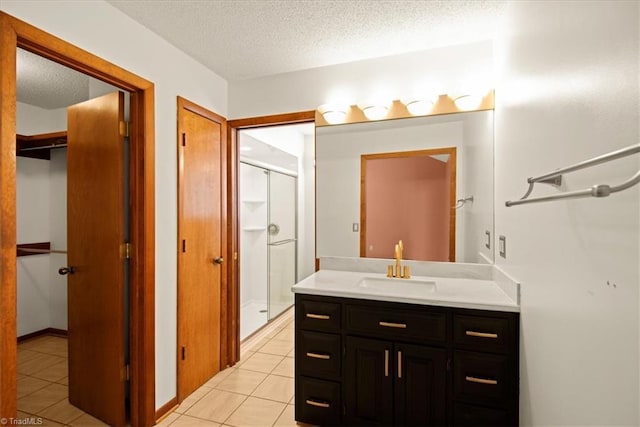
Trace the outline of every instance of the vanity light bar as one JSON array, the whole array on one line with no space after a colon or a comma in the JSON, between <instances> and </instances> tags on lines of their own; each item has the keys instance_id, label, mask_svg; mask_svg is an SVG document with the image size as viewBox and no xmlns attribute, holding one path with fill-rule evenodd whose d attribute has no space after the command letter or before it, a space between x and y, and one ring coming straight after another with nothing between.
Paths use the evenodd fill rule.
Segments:
<instances>
[{"instance_id":1,"label":"vanity light bar","mask_svg":"<svg viewBox=\"0 0 640 427\"><path fill-rule=\"evenodd\" d=\"M465 112L494 110L494 91L492 90L483 96L471 94L455 95L447 94L436 97L422 99L396 100L388 105L380 106L375 115L369 113L377 106L371 105L361 105L341 106L325 104L319 107L316 111L315 123L317 127L352 123L356 123L423 116L429 116ZM418 104L422 105L420 109L413 109ZM383 109L387 109L386 113L382 114ZM432 105L429 109L428 104Z\"/></svg>"}]
</instances>

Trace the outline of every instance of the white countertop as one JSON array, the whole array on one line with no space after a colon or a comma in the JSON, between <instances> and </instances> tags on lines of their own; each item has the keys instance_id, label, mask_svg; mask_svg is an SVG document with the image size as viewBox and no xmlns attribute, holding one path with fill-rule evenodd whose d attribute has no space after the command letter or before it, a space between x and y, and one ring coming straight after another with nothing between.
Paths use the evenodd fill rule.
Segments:
<instances>
[{"instance_id":1,"label":"white countertop","mask_svg":"<svg viewBox=\"0 0 640 427\"><path fill-rule=\"evenodd\" d=\"M390 279L389 286L371 287L362 286L362 279L387 279L385 274L362 272L329 270L325 269L313 274L292 287L294 293L385 301L427 305L513 312L519 312L520 308L517 302L513 299L494 281L465 278L421 276L413 276L409 279ZM432 285L423 282L435 282L435 289Z\"/></svg>"}]
</instances>

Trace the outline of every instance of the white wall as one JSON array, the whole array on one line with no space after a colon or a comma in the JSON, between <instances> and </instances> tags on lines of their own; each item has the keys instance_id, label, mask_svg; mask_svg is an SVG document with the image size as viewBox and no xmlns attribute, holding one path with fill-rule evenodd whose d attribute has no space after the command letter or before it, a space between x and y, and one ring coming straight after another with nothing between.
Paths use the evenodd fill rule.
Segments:
<instances>
[{"instance_id":1,"label":"white wall","mask_svg":"<svg viewBox=\"0 0 640 427\"><path fill-rule=\"evenodd\" d=\"M16 157L16 173L17 243L32 243L49 241L50 230L49 217L49 161L22 157ZM33 255L17 258L17 331L20 336L50 327L50 315L49 296L50 292L49 277L49 255Z\"/></svg>"},{"instance_id":2,"label":"white wall","mask_svg":"<svg viewBox=\"0 0 640 427\"><path fill-rule=\"evenodd\" d=\"M315 226L315 135L304 136L304 152L302 160L302 172L299 176L298 181L301 191L303 200L299 203L298 222L299 229L298 262L298 280L302 280L315 272L315 243L316 239Z\"/></svg>"},{"instance_id":3,"label":"white wall","mask_svg":"<svg viewBox=\"0 0 640 427\"><path fill-rule=\"evenodd\" d=\"M20 102L16 102L16 114L17 118L16 129L17 133L23 135L30 135L63 131L67 130L67 123L66 108L52 109L45 109L32 105Z\"/></svg>"},{"instance_id":4,"label":"white wall","mask_svg":"<svg viewBox=\"0 0 640 427\"><path fill-rule=\"evenodd\" d=\"M584 199L505 207L504 202L522 197L527 187L525 179L639 142L638 119L638 6L638 2L586 2L512 2L509 6L503 34L496 52L500 80L496 93L496 233L507 236L507 259L496 256L497 264L521 282L521 425L638 425L638 332L640 196L637 188L601 199ZM640 161L637 156L567 175L561 191L581 189L596 184L622 182L638 170ZM559 192L555 188L540 186L532 196Z\"/></svg>"},{"instance_id":5,"label":"white wall","mask_svg":"<svg viewBox=\"0 0 640 427\"><path fill-rule=\"evenodd\" d=\"M493 67L492 58L492 42L482 42L464 45L324 67L229 83L229 118L239 118L316 109L321 104L337 102L351 104L363 103L375 98L393 100L412 95L430 93L452 93L476 88L481 81L484 88L492 87L491 76Z\"/></svg>"},{"instance_id":6,"label":"white wall","mask_svg":"<svg viewBox=\"0 0 640 427\"><path fill-rule=\"evenodd\" d=\"M51 150L51 157L49 169L50 208L49 212L51 249L60 250L66 251L67 247L67 162L66 149ZM50 287L50 327L58 329L67 330L67 276L58 275L58 268L68 265L66 254L53 253L49 255L50 259L49 281Z\"/></svg>"},{"instance_id":7,"label":"white wall","mask_svg":"<svg viewBox=\"0 0 640 427\"><path fill-rule=\"evenodd\" d=\"M54 200L50 186L51 162L46 160L27 158L18 156L16 160L17 220L17 243L50 242L54 224L50 222L51 204ZM19 257L17 261L17 271L18 313L17 320L18 336L42 330L51 327L66 329L66 320L64 327L57 322L55 327L51 322L52 318L62 316L66 319L66 305L61 309L51 304L53 293L57 289L52 285L50 272L54 265L49 254ZM66 130L66 108L48 110L28 104L18 102L16 106L16 130L18 134L29 135ZM66 285L62 290L64 298L66 299Z\"/></svg>"},{"instance_id":8,"label":"white wall","mask_svg":"<svg viewBox=\"0 0 640 427\"><path fill-rule=\"evenodd\" d=\"M457 199L473 196L474 200L457 210L456 221L456 238L463 241L461 248L456 247L457 259L466 262L483 263L494 259L493 241L490 248L485 247L486 239L485 231L489 231L493 238L494 230L493 208L494 204L494 185L492 172L494 168L494 140L493 135L494 115L491 111L480 114L467 114L463 123L463 142L465 157L464 169L459 168L457 173L462 174L463 190L457 192Z\"/></svg>"},{"instance_id":9,"label":"white wall","mask_svg":"<svg viewBox=\"0 0 640 427\"><path fill-rule=\"evenodd\" d=\"M0 9L155 83L156 195L156 290L156 406L160 407L176 396L176 292L177 202L176 97L180 95L223 116L227 116L227 86L226 81L104 1L79 2L75 1L47 1L1 0Z\"/></svg>"}]
</instances>

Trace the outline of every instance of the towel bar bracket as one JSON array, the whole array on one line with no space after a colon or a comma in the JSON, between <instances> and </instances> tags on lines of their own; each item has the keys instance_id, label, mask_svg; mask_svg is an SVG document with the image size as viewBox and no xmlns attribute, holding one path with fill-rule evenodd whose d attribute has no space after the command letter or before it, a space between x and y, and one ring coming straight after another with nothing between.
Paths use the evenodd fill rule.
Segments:
<instances>
[{"instance_id":1,"label":"towel bar bracket","mask_svg":"<svg viewBox=\"0 0 640 427\"><path fill-rule=\"evenodd\" d=\"M530 183L538 182L541 183L552 185L556 187L560 187L562 184L562 175L557 175L559 176L548 178L543 180L537 181L533 181L533 178L529 178L528 181Z\"/></svg>"}]
</instances>

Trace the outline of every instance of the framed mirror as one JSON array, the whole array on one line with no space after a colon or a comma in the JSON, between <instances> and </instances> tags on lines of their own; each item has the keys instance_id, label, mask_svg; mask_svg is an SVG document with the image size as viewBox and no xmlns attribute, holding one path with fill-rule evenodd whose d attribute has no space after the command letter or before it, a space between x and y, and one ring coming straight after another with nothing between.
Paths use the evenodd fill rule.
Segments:
<instances>
[{"instance_id":1,"label":"framed mirror","mask_svg":"<svg viewBox=\"0 0 640 427\"><path fill-rule=\"evenodd\" d=\"M316 127L316 188L317 256L393 258L395 243L403 239L405 259L475 263L492 263L494 258L491 242L494 230L493 165L494 157L493 110L489 110Z\"/></svg>"}]
</instances>

